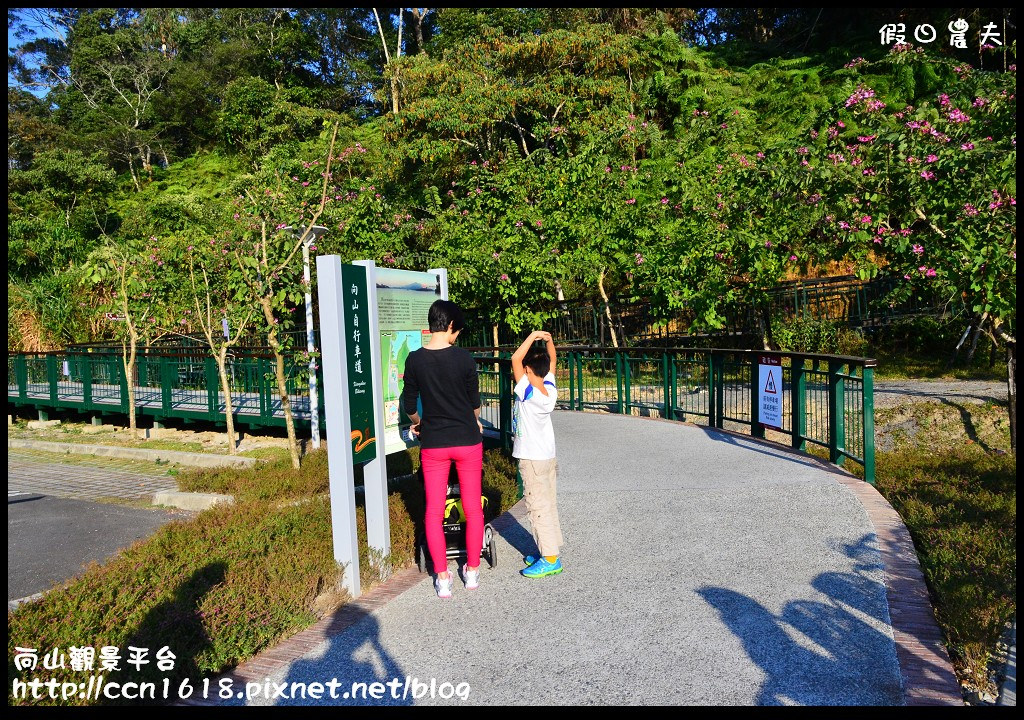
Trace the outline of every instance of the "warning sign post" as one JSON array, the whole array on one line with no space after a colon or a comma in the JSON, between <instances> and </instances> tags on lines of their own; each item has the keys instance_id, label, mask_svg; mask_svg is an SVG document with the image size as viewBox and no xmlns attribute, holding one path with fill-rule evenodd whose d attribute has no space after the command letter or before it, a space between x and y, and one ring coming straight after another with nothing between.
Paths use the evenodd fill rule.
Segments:
<instances>
[{"instance_id":1,"label":"warning sign post","mask_svg":"<svg viewBox=\"0 0 1024 720\"><path fill-rule=\"evenodd\" d=\"M778 430L782 430L782 389L783 391L781 360L780 356L763 355L759 356L757 420L761 426Z\"/></svg>"}]
</instances>

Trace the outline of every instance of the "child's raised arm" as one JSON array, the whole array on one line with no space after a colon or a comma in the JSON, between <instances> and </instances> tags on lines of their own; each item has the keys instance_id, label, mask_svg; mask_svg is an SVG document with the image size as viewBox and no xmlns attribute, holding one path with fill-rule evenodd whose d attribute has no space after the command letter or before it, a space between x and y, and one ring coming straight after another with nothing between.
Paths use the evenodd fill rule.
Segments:
<instances>
[{"instance_id":1,"label":"child's raised arm","mask_svg":"<svg viewBox=\"0 0 1024 720\"><path fill-rule=\"evenodd\" d=\"M511 358L513 372L514 382L518 383L525 373L523 361L533 343L542 336L541 331L534 331L526 338L520 346L513 354Z\"/></svg>"},{"instance_id":2,"label":"child's raised arm","mask_svg":"<svg viewBox=\"0 0 1024 720\"><path fill-rule=\"evenodd\" d=\"M546 342L550 363L550 373L555 374L556 370L557 356L556 348L551 335L550 332L545 332L541 335Z\"/></svg>"}]
</instances>

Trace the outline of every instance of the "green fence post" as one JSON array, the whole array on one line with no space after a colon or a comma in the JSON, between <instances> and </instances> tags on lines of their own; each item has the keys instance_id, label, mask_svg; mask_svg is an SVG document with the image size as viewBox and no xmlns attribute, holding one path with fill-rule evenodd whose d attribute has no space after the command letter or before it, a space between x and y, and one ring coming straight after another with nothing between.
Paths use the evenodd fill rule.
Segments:
<instances>
[{"instance_id":1,"label":"green fence post","mask_svg":"<svg viewBox=\"0 0 1024 720\"><path fill-rule=\"evenodd\" d=\"M257 391L259 398L259 412L261 421L265 423L269 417L269 402L265 388L266 384L264 358L258 357L255 358L256 368L256 381Z\"/></svg>"},{"instance_id":2,"label":"green fence post","mask_svg":"<svg viewBox=\"0 0 1024 720\"><path fill-rule=\"evenodd\" d=\"M724 407L725 403L724 382L724 375L725 355L713 354L716 390L715 397L716 408L715 409L715 419L716 423L715 427L720 428L724 428Z\"/></svg>"},{"instance_id":3,"label":"green fence post","mask_svg":"<svg viewBox=\"0 0 1024 720\"><path fill-rule=\"evenodd\" d=\"M86 410L92 410L92 361L91 357L83 355L80 359L83 387L83 402Z\"/></svg>"},{"instance_id":4,"label":"green fence post","mask_svg":"<svg viewBox=\"0 0 1024 720\"><path fill-rule=\"evenodd\" d=\"M876 479L874 425L873 376L873 367L863 367L863 391L862 395L863 411L863 424L864 440L863 438L865 480L874 486Z\"/></svg>"},{"instance_id":5,"label":"green fence post","mask_svg":"<svg viewBox=\"0 0 1024 720\"><path fill-rule=\"evenodd\" d=\"M159 356L159 375L161 382L161 406L164 419L170 417L171 406L172 402L173 382L171 371L172 366L169 360L166 356Z\"/></svg>"},{"instance_id":6,"label":"green fence post","mask_svg":"<svg viewBox=\"0 0 1024 720\"><path fill-rule=\"evenodd\" d=\"M715 415L716 411L717 395L715 375L715 368L716 366L714 353L708 350L707 361L708 391L708 427L716 427L716 419Z\"/></svg>"},{"instance_id":7,"label":"green fence post","mask_svg":"<svg viewBox=\"0 0 1024 720\"><path fill-rule=\"evenodd\" d=\"M678 356L673 354L671 361L670 391L671 395L671 404L672 410L669 419L676 420L675 415L676 401L678 397Z\"/></svg>"},{"instance_id":8,"label":"green fence post","mask_svg":"<svg viewBox=\"0 0 1024 720\"><path fill-rule=\"evenodd\" d=\"M828 429L830 461L842 467L844 456L844 400L845 394L844 381L840 374L841 365L834 360L829 360L828 367L829 428Z\"/></svg>"},{"instance_id":9,"label":"green fence post","mask_svg":"<svg viewBox=\"0 0 1024 720\"><path fill-rule=\"evenodd\" d=\"M750 358L749 370L750 374L750 388L749 386L750 408L751 436L759 438L765 438L765 428L759 423L760 411L759 404L760 400L759 375L759 369L758 356L752 353L747 356Z\"/></svg>"},{"instance_id":10,"label":"green fence post","mask_svg":"<svg viewBox=\"0 0 1024 720\"><path fill-rule=\"evenodd\" d=\"M208 419L216 422L218 413L217 371L214 359L211 357L204 358L205 374L205 381L208 398Z\"/></svg>"},{"instance_id":11,"label":"green fence post","mask_svg":"<svg viewBox=\"0 0 1024 720\"><path fill-rule=\"evenodd\" d=\"M667 419L673 419L673 400L671 396L671 383L669 364L670 362L669 351L663 351L662 367L663 397L664 395L663 412L663 417Z\"/></svg>"},{"instance_id":12,"label":"green fence post","mask_svg":"<svg viewBox=\"0 0 1024 720\"><path fill-rule=\"evenodd\" d=\"M499 422L501 423L500 436L503 449L508 450L511 446L512 393L513 389L510 363L502 362L499 366Z\"/></svg>"},{"instance_id":13,"label":"green fence post","mask_svg":"<svg viewBox=\"0 0 1024 720\"><path fill-rule=\"evenodd\" d=\"M576 410L575 370L574 365L573 352L570 351L565 354L568 373L569 397L569 410Z\"/></svg>"},{"instance_id":14,"label":"green fence post","mask_svg":"<svg viewBox=\"0 0 1024 720\"><path fill-rule=\"evenodd\" d=\"M616 411L619 415L624 413L623 391L624 385L624 378L623 359L618 350L614 351L616 374Z\"/></svg>"},{"instance_id":15,"label":"green fence post","mask_svg":"<svg viewBox=\"0 0 1024 720\"><path fill-rule=\"evenodd\" d=\"M58 388L58 367L57 356L49 353L46 357L47 377L49 388L50 403L55 410L57 406Z\"/></svg>"},{"instance_id":16,"label":"green fence post","mask_svg":"<svg viewBox=\"0 0 1024 720\"><path fill-rule=\"evenodd\" d=\"M18 387L18 397L23 400L27 398L28 373L27 370L27 359L25 355L21 354L15 356L15 371L16 383Z\"/></svg>"},{"instance_id":17,"label":"green fence post","mask_svg":"<svg viewBox=\"0 0 1024 720\"><path fill-rule=\"evenodd\" d=\"M801 451L806 451L806 379L804 369L804 359L794 355L791 359L791 409L792 447Z\"/></svg>"},{"instance_id":18,"label":"green fence post","mask_svg":"<svg viewBox=\"0 0 1024 720\"><path fill-rule=\"evenodd\" d=\"M629 355L623 354L623 388L624 392L623 399L623 412L629 415L633 401L633 392L631 388L632 382Z\"/></svg>"},{"instance_id":19,"label":"green fence post","mask_svg":"<svg viewBox=\"0 0 1024 720\"><path fill-rule=\"evenodd\" d=\"M129 397L127 372L123 358L114 361L114 366L117 368L114 377L117 377L119 388L119 396L121 411L128 416L129 412Z\"/></svg>"}]
</instances>

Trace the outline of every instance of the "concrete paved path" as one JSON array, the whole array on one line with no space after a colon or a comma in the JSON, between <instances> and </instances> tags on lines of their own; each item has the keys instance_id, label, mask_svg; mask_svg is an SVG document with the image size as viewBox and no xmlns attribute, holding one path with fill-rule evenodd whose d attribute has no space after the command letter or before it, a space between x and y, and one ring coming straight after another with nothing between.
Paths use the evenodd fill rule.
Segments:
<instances>
[{"instance_id":1,"label":"concrete paved path","mask_svg":"<svg viewBox=\"0 0 1024 720\"><path fill-rule=\"evenodd\" d=\"M902 704L903 694L880 554L871 522L858 498L822 463L737 436L686 425L611 415L559 412L554 416L560 463L559 502L565 541L563 575L530 582L518 575L522 555L534 549L520 507L500 520L499 567L483 571L480 590L469 592L457 583L453 601L438 601L427 577L335 636L301 651L301 656L267 675L275 683L341 682L339 694L353 682L401 682L398 698L317 700L249 699L249 704L460 703L460 698L402 697L405 678L470 685L469 702L485 704Z\"/></svg>"}]
</instances>

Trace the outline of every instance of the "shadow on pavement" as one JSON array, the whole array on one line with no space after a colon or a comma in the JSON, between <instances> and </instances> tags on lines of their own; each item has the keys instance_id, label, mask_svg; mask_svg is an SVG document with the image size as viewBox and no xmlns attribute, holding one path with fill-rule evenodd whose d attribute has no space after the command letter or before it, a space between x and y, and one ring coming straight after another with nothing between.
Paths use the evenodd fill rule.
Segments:
<instances>
[{"instance_id":1,"label":"shadow on pavement","mask_svg":"<svg viewBox=\"0 0 1024 720\"><path fill-rule=\"evenodd\" d=\"M412 705L414 688L406 683L406 674L380 642L380 627L376 616L354 605L349 605L337 610L332 625L349 625L345 628L327 628L329 637L323 656L313 659L300 659L291 665L283 681L291 688L293 684L328 683L335 679L339 683L336 693L339 697L332 699L327 692L321 699L294 697L287 700L278 700L276 704L289 705L348 705L393 706Z\"/></svg>"},{"instance_id":2,"label":"shadow on pavement","mask_svg":"<svg viewBox=\"0 0 1024 720\"><path fill-rule=\"evenodd\" d=\"M761 705L790 705L903 704L903 697L898 668L878 666L874 659L896 663L893 637L870 624L865 618L890 625L884 586L866 573L881 569L873 548L874 534L868 534L855 544L843 546L844 553L859 562L854 572L828 572L819 574L811 585L825 596L825 601L796 600L787 602L777 616L755 600L728 588L704 586L697 593L718 612L722 620L741 642L747 654L767 676L758 694L757 703ZM888 683L880 680L887 675L892 678Z\"/></svg>"}]
</instances>

